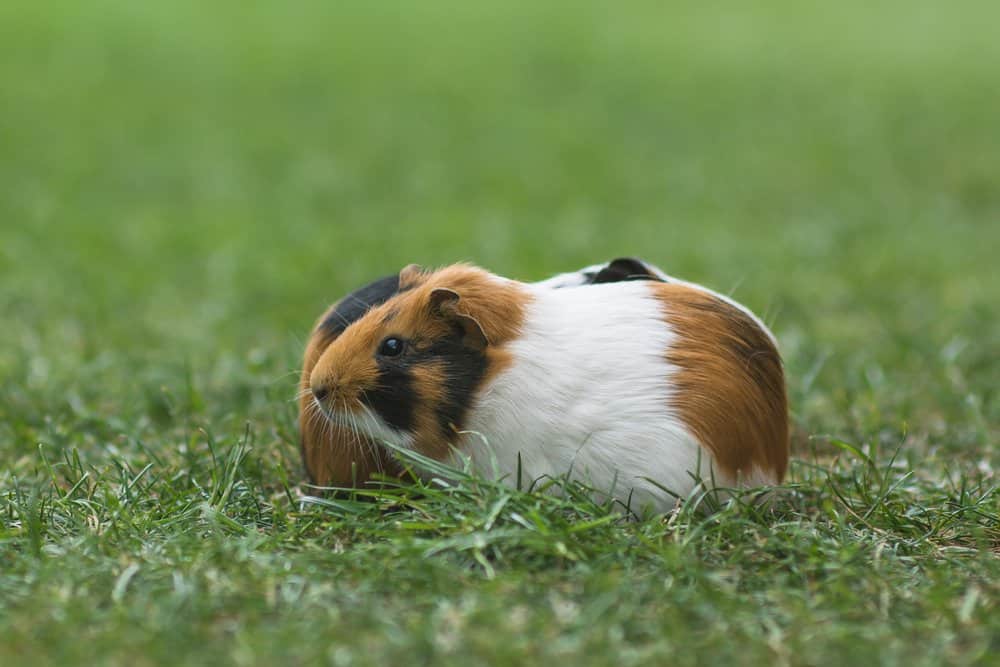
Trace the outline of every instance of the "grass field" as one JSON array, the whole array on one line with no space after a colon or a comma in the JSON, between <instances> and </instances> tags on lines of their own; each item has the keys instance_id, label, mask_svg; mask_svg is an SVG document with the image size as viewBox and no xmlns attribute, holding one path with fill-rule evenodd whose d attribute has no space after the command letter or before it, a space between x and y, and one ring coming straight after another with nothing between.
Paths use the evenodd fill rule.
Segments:
<instances>
[{"instance_id":1,"label":"grass field","mask_svg":"<svg viewBox=\"0 0 1000 667\"><path fill-rule=\"evenodd\" d=\"M1000 48L997 3L861 2L592 2L236 3L5 0L0 15L0 664L190 665L207 664L667 664L887 665L1000 664L1000 262ZM295 417L295 372L309 327L324 306L363 282L414 261L431 266L466 259L526 280L628 253L640 255L679 275L732 294L763 314L782 342L793 401L794 458L787 490L771 511L736 506L629 522L579 497L531 496L471 478L450 489L401 490L379 502L303 503Z\"/></svg>"}]
</instances>

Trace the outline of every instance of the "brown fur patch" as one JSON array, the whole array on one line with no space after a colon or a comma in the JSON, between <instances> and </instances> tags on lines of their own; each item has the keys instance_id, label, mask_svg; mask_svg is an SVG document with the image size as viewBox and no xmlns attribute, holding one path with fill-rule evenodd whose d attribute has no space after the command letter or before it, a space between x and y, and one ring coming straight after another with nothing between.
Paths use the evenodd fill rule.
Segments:
<instances>
[{"instance_id":1,"label":"brown fur patch","mask_svg":"<svg viewBox=\"0 0 1000 667\"><path fill-rule=\"evenodd\" d=\"M747 479L758 470L779 483L786 472L789 453L788 407L781 358L771 339L752 318L738 308L707 292L684 285L656 283L650 286L663 305L665 319L677 335L677 339L667 354L668 361L679 369L671 381L676 392L671 400L672 406L699 441L711 451L727 483Z\"/></svg>"}]
</instances>

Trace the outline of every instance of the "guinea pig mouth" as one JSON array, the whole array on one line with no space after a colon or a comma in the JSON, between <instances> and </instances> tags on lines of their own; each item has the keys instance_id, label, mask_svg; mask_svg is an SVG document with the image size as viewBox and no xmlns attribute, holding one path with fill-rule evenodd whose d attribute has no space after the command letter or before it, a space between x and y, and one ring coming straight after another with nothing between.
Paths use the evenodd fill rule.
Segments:
<instances>
[{"instance_id":1,"label":"guinea pig mouth","mask_svg":"<svg viewBox=\"0 0 1000 667\"><path fill-rule=\"evenodd\" d=\"M325 405L314 398L313 402L324 418L334 424L344 428L357 437L364 436L378 443L388 442L399 447L412 448L414 440L411 434L397 429L385 422L376 412L359 400L355 403L356 409L341 409Z\"/></svg>"}]
</instances>

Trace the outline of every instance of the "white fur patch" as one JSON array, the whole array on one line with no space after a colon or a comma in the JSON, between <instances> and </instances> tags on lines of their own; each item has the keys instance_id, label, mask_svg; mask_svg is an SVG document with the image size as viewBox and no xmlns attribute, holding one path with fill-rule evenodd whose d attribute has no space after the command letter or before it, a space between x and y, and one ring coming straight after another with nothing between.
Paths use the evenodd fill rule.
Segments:
<instances>
[{"instance_id":1,"label":"white fur patch","mask_svg":"<svg viewBox=\"0 0 1000 667\"><path fill-rule=\"evenodd\" d=\"M546 289L557 289L582 286L590 284L594 276L596 276L605 265L592 265L575 272L564 273L553 276L545 280L533 283L534 287Z\"/></svg>"},{"instance_id":2,"label":"white fur patch","mask_svg":"<svg viewBox=\"0 0 1000 667\"><path fill-rule=\"evenodd\" d=\"M391 427L371 409L363 406L361 410L349 413L338 410L334 411L329 410L318 401L313 401L327 419L352 431L357 431L371 438L376 442L386 441L401 448L412 449L414 444L414 439L411 434L399 431Z\"/></svg>"},{"instance_id":3,"label":"white fur patch","mask_svg":"<svg viewBox=\"0 0 1000 667\"><path fill-rule=\"evenodd\" d=\"M702 285L679 279L667 274L658 267L647 262L637 260L652 274L664 282L682 285L708 293L733 306L751 318L770 338L777 348L777 338L759 317L743 305L726 295L717 292ZM573 272L558 274L541 282L533 283L537 287L553 289L590 285L590 278L599 272L609 264L596 264Z\"/></svg>"},{"instance_id":4,"label":"white fur patch","mask_svg":"<svg viewBox=\"0 0 1000 667\"><path fill-rule=\"evenodd\" d=\"M671 507L676 499L656 485L685 497L695 486L694 476L709 477L710 457L670 408L670 379L675 369L665 359L674 336L663 319L661 303L654 297L648 283L639 281L595 285L582 289L554 290L545 285L526 286L535 298L528 307L522 336L508 344L514 363L480 394L465 428L477 434L466 436L460 447L482 473L496 472L514 484L520 454L524 484L544 475L558 476L567 473L613 495L637 509L648 503L661 510Z\"/></svg>"}]
</instances>

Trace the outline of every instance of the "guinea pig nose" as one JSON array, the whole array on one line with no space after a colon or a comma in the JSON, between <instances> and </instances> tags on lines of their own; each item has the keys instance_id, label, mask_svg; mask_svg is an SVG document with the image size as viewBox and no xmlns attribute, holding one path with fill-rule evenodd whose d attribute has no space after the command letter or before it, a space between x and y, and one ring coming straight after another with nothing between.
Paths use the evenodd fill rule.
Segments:
<instances>
[{"instance_id":1,"label":"guinea pig nose","mask_svg":"<svg viewBox=\"0 0 1000 667\"><path fill-rule=\"evenodd\" d=\"M329 396L330 392L329 388L325 386L316 386L312 388L312 392L314 396L317 400L322 401Z\"/></svg>"}]
</instances>

